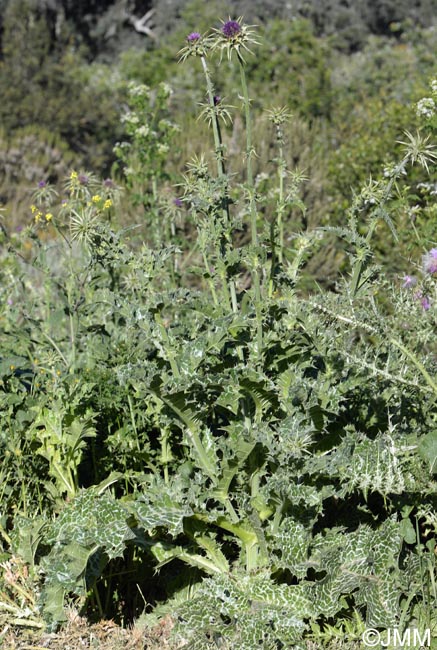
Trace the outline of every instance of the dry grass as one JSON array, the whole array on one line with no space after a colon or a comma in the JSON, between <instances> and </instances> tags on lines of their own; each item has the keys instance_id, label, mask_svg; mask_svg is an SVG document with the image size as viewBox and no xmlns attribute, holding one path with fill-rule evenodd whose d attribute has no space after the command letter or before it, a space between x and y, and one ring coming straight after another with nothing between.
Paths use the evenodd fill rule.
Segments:
<instances>
[{"instance_id":1,"label":"dry grass","mask_svg":"<svg viewBox=\"0 0 437 650\"><path fill-rule=\"evenodd\" d=\"M58 633L49 633L10 626L7 622L3 622L2 629L0 633L0 649L5 650L80 650L84 649L107 650L176 650L176 646L169 639L172 623L170 617L165 617L153 630L146 630L140 625L135 625L129 629L124 629L118 626L112 621L103 621L96 624L90 625L75 612L71 611L66 625Z\"/></svg>"}]
</instances>

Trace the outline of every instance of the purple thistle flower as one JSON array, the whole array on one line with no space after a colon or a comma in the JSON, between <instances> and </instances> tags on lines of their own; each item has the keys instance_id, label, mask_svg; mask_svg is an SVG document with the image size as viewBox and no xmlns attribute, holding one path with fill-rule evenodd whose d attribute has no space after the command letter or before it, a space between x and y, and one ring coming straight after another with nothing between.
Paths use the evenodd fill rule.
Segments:
<instances>
[{"instance_id":1,"label":"purple thistle flower","mask_svg":"<svg viewBox=\"0 0 437 650\"><path fill-rule=\"evenodd\" d=\"M213 100L214 106L215 106L219 105L221 101L221 97L218 95L214 95Z\"/></svg>"},{"instance_id":2,"label":"purple thistle flower","mask_svg":"<svg viewBox=\"0 0 437 650\"><path fill-rule=\"evenodd\" d=\"M79 183L82 185L88 185L89 181L89 177L87 175L83 174L79 174L78 179Z\"/></svg>"},{"instance_id":3,"label":"purple thistle flower","mask_svg":"<svg viewBox=\"0 0 437 650\"><path fill-rule=\"evenodd\" d=\"M175 198L173 202L174 204L177 208L181 208L183 206L183 202L179 197Z\"/></svg>"},{"instance_id":4,"label":"purple thistle flower","mask_svg":"<svg viewBox=\"0 0 437 650\"><path fill-rule=\"evenodd\" d=\"M433 248L425 255L422 257L424 273L433 274L437 272L437 248Z\"/></svg>"},{"instance_id":5,"label":"purple thistle flower","mask_svg":"<svg viewBox=\"0 0 437 650\"><path fill-rule=\"evenodd\" d=\"M402 287L405 288L410 288L416 285L417 281L417 280L414 276L406 275L405 275L403 279L403 282Z\"/></svg>"},{"instance_id":6,"label":"purple thistle flower","mask_svg":"<svg viewBox=\"0 0 437 650\"><path fill-rule=\"evenodd\" d=\"M241 26L238 22L233 20L230 20L224 23L221 30L224 36L228 39L232 39L236 37L241 31Z\"/></svg>"},{"instance_id":7,"label":"purple thistle flower","mask_svg":"<svg viewBox=\"0 0 437 650\"><path fill-rule=\"evenodd\" d=\"M23 227L24 226L20 225L16 227L16 232L18 233L22 232L23 228Z\"/></svg>"},{"instance_id":8,"label":"purple thistle flower","mask_svg":"<svg viewBox=\"0 0 437 650\"><path fill-rule=\"evenodd\" d=\"M431 303L428 297L426 296L425 296L420 300L423 309L426 311L430 309L431 305Z\"/></svg>"},{"instance_id":9,"label":"purple thistle flower","mask_svg":"<svg viewBox=\"0 0 437 650\"><path fill-rule=\"evenodd\" d=\"M429 299L426 295L424 296L421 290L419 290L414 293L414 297L415 299L420 301L422 308L426 311L430 309L431 305L431 303Z\"/></svg>"},{"instance_id":10,"label":"purple thistle flower","mask_svg":"<svg viewBox=\"0 0 437 650\"><path fill-rule=\"evenodd\" d=\"M191 32L187 37L187 41L191 43L198 41L201 37L201 34L198 32Z\"/></svg>"},{"instance_id":11,"label":"purple thistle flower","mask_svg":"<svg viewBox=\"0 0 437 650\"><path fill-rule=\"evenodd\" d=\"M41 189L45 188L47 184L46 181L42 180L41 179L38 183L38 188Z\"/></svg>"},{"instance_id":12,"label":"purple thistle flower","mask_svg":"<svg viewBox=\"0 0 437 650\"><path fill-rule=\"evenodd\" d=\"M106 178L103 182L103 186L106 188L111 189L115 187L115 185L111 178Z\"/></svg>"}]
</instances>

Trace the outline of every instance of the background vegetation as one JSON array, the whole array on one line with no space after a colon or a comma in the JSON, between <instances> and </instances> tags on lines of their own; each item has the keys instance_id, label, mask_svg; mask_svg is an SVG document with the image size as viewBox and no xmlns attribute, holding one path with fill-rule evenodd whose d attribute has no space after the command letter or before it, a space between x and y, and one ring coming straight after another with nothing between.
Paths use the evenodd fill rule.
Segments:
<instances>
[{"instance_id":1,"label":"background vegetation","mask_svg":"<svg viewBox=\"0 0 437 650\"><path fill-rule=\"evenodd\" d=\"M356 648L366 627L431 630L433 645L437 637L436 604L436 282L436 88L434 3L247 3L159 2L74 2L16 0L1 3L0 142L2 216L0 270L1 559L0 612L8 627L55 631L74 610L95 621L110 617L125 626L140 617L145 628L171 618L176 641L188 648L311 648L313 644ZM217 16L245 14L231 35L222 32Z\"/></svg>"},{"instance_id":2,"label":"background vegetation","mask_svg":"<svg viewBox=\"0 0 437 650\"><path fill-rule=\"evenodd\" d=\"M69 168L90 169L104 177L115 173L118 183L124 183L124 175L113 146L124 137L120 117L127 110L129 81L142 82L153 88L163 81L171 84L172 98L167 117L179 128L164 163L169 182L178 183L188 157L201 152L206 133L204 125L196 121L196 104L205 100L200 68L189 72L177 64L176 52L188 31L217 24L216 16L242 13L248 23L256 23L262 44L257 57L248 63L252 82L257 158L254 173L264 172L272 155L272 131L263 113L265 96L271 97L271 105L287 105L295 116L286 133L286 156L291 165L305 170L309 179L302 191L306 207L305 222L313 225L338 223L354 189L396 157L404 128L413 129L410 106L424 94L435 65L436 33L431 21L436 3L328 3L233 3L231 8L224 3L180 2L141 3L121 2L72 3L17 0L1 4L0 121L0 201L6 209L4 225L9 231L28 223L30 188L41 179L58 184ZM239 106L236 71L227 65L215 70L217 91L229 105ZM243 164L236 145L243 127L237 118L223 130L229 156L229 172L242 175ZM342 263L341 254L334 250L322 260L314 260L310 273L320 268L319 280L333 278ZM411 191L419 196L417 204L428 214L426 191L418 177ZM143 214L138 206L124 205L125 222L141 222ZM137 32L133 24L150 10L151 35ZM292 210L288 218L291 232L301 222L301 212ZM410 217L404 214L402 233L410 228ZM381 255L389 253L381 242Z\"/></svg>"}]
</instances>

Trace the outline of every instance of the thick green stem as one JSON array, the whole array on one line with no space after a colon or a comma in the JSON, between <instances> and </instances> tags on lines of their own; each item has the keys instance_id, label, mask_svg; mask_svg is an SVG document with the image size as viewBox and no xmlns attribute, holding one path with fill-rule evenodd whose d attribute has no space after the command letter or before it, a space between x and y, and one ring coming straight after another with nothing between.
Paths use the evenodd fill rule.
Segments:
<instances>
[{"instance_id":1,"label":"thick green stem","mask_svg":"<svg viewBox=\"0 0 437 650\"><path fill-rule=\"evenodd\" d=\"M243 99L245 115L246 137L246 152L247 182L249 198L249 204L251 224L251 235L255 258L253 262L252 278L254 287L255 297L255 305L257 325L257 340L258 356L261 356L263 343L261 301L261 288L259 270L259 263L257 249L258 245L257 220L257 213L253 173L252 160L254 153L252 141L252 127L250 111L250 102L244 66L244 62L239 54L238 58L240 69L240 73L243 95Z\"/></svg>"},{"instance_id":2,"label":"thick green stem","mask_svg":"<svg viewBox=\"0 0 437 650\"><path fill-rule=\"evenodd\" d=\"M272 297L275 286L275 277L276 260L281 266L283 261L284 239L284 227L283 223L284 203L284 185L285 163L282 144L279 144L278 168L279 194L277 204L277 219L278 243L276 245L276 234L274 224L272 224L271 243L271 251L272 255L270 276L269 289L269 297ZM281 141L282 135L278 127L277 135L278 141Z\"/></svg>"},{"instance_id":3,"label":"thick green stem","mask_svg":"<svg viewBox=\"0 0 437 650\"><path fill-rule=\"evenodd\" d=\"M278 258L281 265L283 260L284 238L284 233L283 218L282 220L284 209L284 178L285 162L283 156L283 149L281 145L279 148L279 166L278 170L279 182L279 189L278 212L278 223L279 245Z\"/></svg>"},{"instance_id":4,"label":"thick green stem","mask_svg":"<svg viewBox=\"0 0 437 650\"><path fill-rule=\"evenodd\" d=\"M243 100L245 115L246 137L246 155L247 183L249 192L252 244L256 247L258 244L257 221L257 215L255 198L252 159L254 154L252 142L252 128L250 110L250 102L243 60L238 56L243 94Z\"/></svg>"},{"instance_id":5,"label":"thick green stem","mask_svg":"<svg viewBox=\"0 0 437 650\"><path fill-rule=\"evenodd\" d=\"M210 104L212 112L212 124L217 165L218 176L223 179L225 175L225 168L223 152L223 147L219 125L217 116L214 110L214 89L205 57L201 57L202 65L206 81L209 104ZM228 213L228 207L226 203L225 210L226 220L228 221L229 214Z\"/></svg>"},{"instance_id":6,"label":"thick green stem","mask_svg":"<svg viewBox=\"0 0 437 650\"><path fill-rule=\"evenodd\" d=\"M221 255L224 256L226 252L226 245L229 238L230 215L229 210L228 191L226 174L222 138L218 116L215 108L214 89L205 57L201 56L201 60L207 86L208 100L211 108L212 116L212 124L218 175L222 183L223 199L222 215L225 232L221 244ZM235 313L238 311L238 304L236 298L235 283L231 278L229 281L229 291L232 301L232 308Z\"/></svg>"},{"instance_id":7,"label":"thick green stem","mask_svg":"<svg viewBox=\"0 0 437 650\"><path fill-rule=\"evenodd\" d=\"M219 304L213 281L211 277L209 277L208 280L208 285L210 289L213 300L215 306L218 306ZM205 251L204 250L202 254L204 263L208 276L210 273L210 271L208 262Z\"/></svg>"},{"instance_id":8,"label":"thick green stem","mask_svg":"<svg viewBox=\"0 0 437 650\"><path fill-rule=\"evenodd\" d=\"M163 466L164 480L165 484L169 484L169 470L168 466L172 455L171 452L171 448L169 442L169 433L167 427L162 431L161 440L161 462Z\"/></svg>"}]
</instances>

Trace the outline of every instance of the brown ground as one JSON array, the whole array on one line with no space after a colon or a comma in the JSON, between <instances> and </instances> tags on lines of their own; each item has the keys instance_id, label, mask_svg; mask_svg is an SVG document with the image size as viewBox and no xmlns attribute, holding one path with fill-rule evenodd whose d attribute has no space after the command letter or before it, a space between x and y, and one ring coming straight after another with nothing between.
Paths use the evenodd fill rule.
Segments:
<instances>
[{"instance_id":1,"label":"brown ground","mask_svg":"<svg viewBox=\"0 0 437 650\"><path fill-rule=\"evenodd\" d=\"M53 634L21 628L14 628L3 622L0 632L0 650L80 650L84 649L101 650L176 650L175 646L170 643L169 636L172 625L170 618L164 618L156 628L146 631L139 626L135 626L128 630L121 628L111 621L102 622L92 625L88 625L85 620L76 615L71 615L68 623L60 632Z\"/></svg>"}]
</instances>

